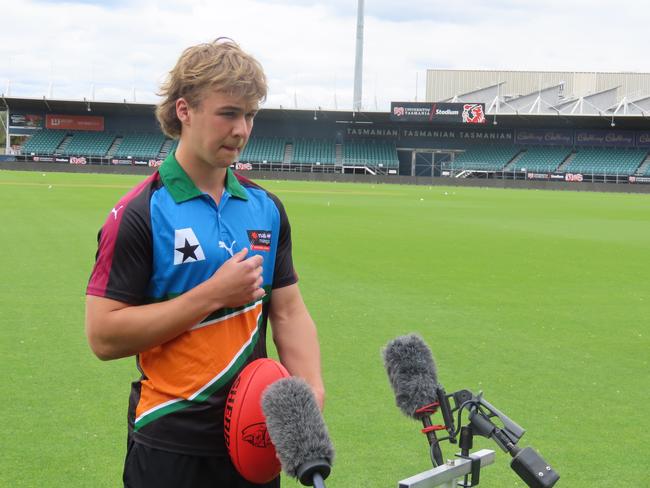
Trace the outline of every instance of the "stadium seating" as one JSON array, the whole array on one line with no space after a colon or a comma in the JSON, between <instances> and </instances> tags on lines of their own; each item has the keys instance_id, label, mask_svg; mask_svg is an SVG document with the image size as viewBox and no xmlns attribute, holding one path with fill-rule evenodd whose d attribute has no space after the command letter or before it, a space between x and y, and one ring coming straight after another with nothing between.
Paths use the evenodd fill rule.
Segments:
<instances>
[{"instance_id":1,"label":"stadium seating","mask_svg":"<svg viewBox=\"0 0 650 488\"><path fill-rule=\"evenodd\" d=\"M513 170L519 170L524 168L528 171L539 172L553 172L558 168L571 152L571 149L566 147L528 147L514 166Z\"/></svg>"},{"instance_id":2,"label":"stadium seating","mask_svg":"<svg viewBox=\"0 0 650 488\"><path fill-rule=\"evenodd\" d=\"M23 154L53 154L66 135L66 131L56 130L50 130L44 129L38 131L27 140L23 146L22 150Z\"/></svg>"},{"instance_id":3,"label":"stadium seating","mask_svg":"<svg viewBox=\"0 0 650 488\"><path fill-rule=\"evenodd\" d=\"M87 156L104 157L116 136L114 134L106 132L74 132L70 143L64 152L65 155L76 156L76 155Z\"/></svg>"},{"instance_id":4,"label":"stadium seating","mask_svg":"<svg viewBox=\"0 0 650 488\"><path fill-rule=\"evenodd\" d=\"M125 135L120 145L114 154L115 157L122 158L154 158L158 155L165 140L165 136L160 133L156 134L131 134Z\"/></svg>"},{"instance_id":5,"label":"stadium seating","mask_svg":"<svg viewBox=\"0 0 650 488\"><path fill-rule=\"evenodd\" d=\"M334 165L336 161L336 147L334 141L313 139L296 139L294 142L292 161L295 164L313 164Z\"/></svg>"},{"instance_id":6,"label":"stadium seating","mask_svg":"<svg viewBox=\"0 0 650 488\"><path fill-rule=\"evenodd\" d=\"M343 147L343 164L346 166L367 166L374 167L395 168L399 165L395 143L394 142L370 140L366 141L362 140L358 141L354 140L352 141L346 141Z\"/></svg>"},{"instance_id":7,"label":"stadium seating","mask_svg":"<svg viewBox=\"0 0 650 488\"><path fill-rule=\"evenodd\" d=\"M503 169L515 156L520 151L520 147L506 145L502 146L498 145L478 145L474 146L470 146L462 153L458 155L453 163L453 168L456 169L486 171L498 171Z\"/></svg>"},{"instance_id":8,"label":"stadium seating","mask_svg":"<svg viewBox=\"0 0 650 488\"><path fill-rule=\"evenodd\" d=\"M650 163L643 164L649 154L647 148L582 147L534 146L525 147L507 144L461 144L453 161L440 160L441 168L458 172L463 170L497 172L501 171L560 172L615 176L650 176ZM330 167L324 171L333 171L337 163L347 168L399 168L395 142L378 139L351 139L337 145L333 139L315 138L254 137L250 139L239 160L245 162L290 163L294 166L302 166L313 171L315 166ZM24 143L21 153L39 155L88 156L98 158L139 158L144 159L163 158L178 147L178 140L167 139L162 133L124 133L54 130L43 129L34 132Z\"/></svg>"},{"instance_id":9,"label":"stadium seating","mask_svg":"<svg viewBox=\"0 0 650 488\"><path fill-rule=\"evenodd\" d=\"M243 151L240 158L240 161L247 162L282 162L284 158L284 154L286 143L285 139L277 138L251 138L248 142Z\"/></svg>"},{"instance_id":10,"label":"stadium seating","mask_svg":"<svg viewBox=\"0 0 650 488\"><path fill-rule=\"evenodd\" d=\"M171 139L171 144L167 153L168 154L175 152L177 148L179 143L179 139L173 139L172 141Z\"/></svg>"},{"instance_id":11,"label":"stadium seating","mask_svg":"<svg viewBox=\"0 0 650 488\"><path fill-rule=\"evenodd\" d=\"M581 148L576 153L575 158L565 166L564 171L572 173L597 174L622 175L632 175L643 161L648 153L647 149L629 148Z\"/></svg>"}]
</instances>

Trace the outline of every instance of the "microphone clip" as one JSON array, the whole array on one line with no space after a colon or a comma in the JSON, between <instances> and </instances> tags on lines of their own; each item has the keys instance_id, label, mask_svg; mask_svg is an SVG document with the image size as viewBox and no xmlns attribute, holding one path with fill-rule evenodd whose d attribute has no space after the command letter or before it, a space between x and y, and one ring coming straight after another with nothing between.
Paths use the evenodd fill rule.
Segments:
<instances>
[{"instance_id":1,"label":"microphone clip","mask_svg":"<svg viewBox=\"0 0 650 488\"><path fill-rule=\"evenodd\" d=\"M435 402L428 405L426 405L416 410L415 413L418 417L423 419L428 417L434 414L438 411L439 402ZM446 430L446 426L438 424L431 424L430 419L427 423L423 420L425 426L421 431L424 435L437 431Z\"/></svg>"}]
</instances>

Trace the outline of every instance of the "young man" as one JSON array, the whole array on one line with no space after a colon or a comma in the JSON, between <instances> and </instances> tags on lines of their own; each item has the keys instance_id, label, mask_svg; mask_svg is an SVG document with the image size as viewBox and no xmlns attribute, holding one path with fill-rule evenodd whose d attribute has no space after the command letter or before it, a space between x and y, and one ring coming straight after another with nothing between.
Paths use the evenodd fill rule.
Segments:
<instances>
[{"instance_id":1,"label":"young man","mask_svg":"<svg viewBox=\"0 0 650 488\"><path fill-rule=\"evenodd\" d=\"M219 40L185 49L162 89L163 100L155 112L165 134L179 139L178 149L167 157L159 170L124 196L109 213L99 235L96 262L87 288L86 331L92 351L103 361L135 355L141 378L132 385L129 406L129 436L123 479L126 487L250 487L231 466L223 439L224 402L232 382L240 370L252 360L266 356L265 336L268 317L281 362L291 374L305 378L310 384L322 409L324 393L316 328L302 300L292 262L290 226L280 200L229 169L249 139L259 103L266 98L266 79L259 63L230 40ZM265 486L279 487L279 478Z\"/></svg>"}]
</instances>

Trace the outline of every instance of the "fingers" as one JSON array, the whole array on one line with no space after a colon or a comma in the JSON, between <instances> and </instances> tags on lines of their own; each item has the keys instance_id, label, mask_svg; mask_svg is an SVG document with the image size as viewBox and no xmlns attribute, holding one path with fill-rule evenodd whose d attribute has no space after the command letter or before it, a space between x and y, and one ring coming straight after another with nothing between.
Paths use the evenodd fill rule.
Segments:
<instances>
[{"instance_id":1,"label":"fingers","mask_svg":"<svg viewBox=\"0 0 650 488\"><path fill-rule=\"evenodd\" d=\"M257 279L255 283L255 288L261 288L263 283L263 277L261 273L261 267L260 269L260 274Z\"/></svg>"},{"instance_id":2,"label":"fingers","mask_svg":"<svg viewBox=\"0 0 650 488\"><path fill-rule=\"evenodd\" d=\"M263 256L258 254L258 255L251 256L247 261L248 262L254 267L261 267L263 262Z\"/></svg>"},{"instance_id":3,"label":"fingers","mask_svg":"<svg viewBox=\"0 0 650 488\"><path fill-rule=\"evenodd\" d=\"M245 261L251 265L251 266L256 267L261 266L263 262L263 256L258 254L254 255L247 259L245 258L248 253L248 248L245 247L233 255L231 259L237 262L241 262Z\"/></svg>"},{"instance_id":4,"label":"fingers","mask_svg":"<svg viewBox=\"0 0 650 488\"><path fill-rule=\"evenodd\" d=\"M248 252L248 248L247 247L243 247L242 249L233 255L231 259L232 259L237 262L240 262L244 260Z\"/></svg>"},{"instance_id":5,"label":"fingers","mask_svg":"<svg viewBox=\"0 0 650 488\"><path fill-rule=\"evenodd\" d=\"M226 290L224 303L228 306L238 306L262 299L267 294L263 287L264 279L263 275L264 271L262 265L264 260L262 255L256 254L249 257L250 248L243 248L236 253L214 273L220 278L217 281L221 290Z\"/></svg>"},{"instance_id":6,"label":"fingers","mask_svg":"<svg viewBox=\"0 0 650 488\"><path fill-rule=\"evenodd\" d=\"M265 290L263 288L259 288L253 292L253 301L256 301L262 299L266 294Z\"/></svg>"}]
</instances>

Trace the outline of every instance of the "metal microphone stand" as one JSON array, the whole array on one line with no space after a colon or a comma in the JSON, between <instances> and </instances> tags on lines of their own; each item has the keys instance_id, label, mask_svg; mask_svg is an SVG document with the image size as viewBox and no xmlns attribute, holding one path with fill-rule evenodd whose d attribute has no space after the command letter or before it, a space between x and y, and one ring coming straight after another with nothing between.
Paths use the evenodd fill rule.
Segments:
<instances>
[{"instance_id":1,"label":"metal microphone stand","mask_svg":"<svg viewBox=\"0 0 650 488\"><path fill-rule=\"evenodd\" d=\"M436 446L438 460L442 455L439 446L440 441L449 440L451 444L456 444L456 432L453 420L453 413L458 411L459 419L463 409L467 408L469 424L461 427L459 445L461 452L455 456L459 459L449 460L442 466L440 462L434 469L423 472L399 482L398 488L431 488L441 486L445 488L470 488L479 484L480 476L480 468L493 463L495 459L495 451L484 449L470 454L473 444L473 436L477 435L494 440L500 448L512 456L511 467L530 488L552 488L559 479L559 474L531 447L521 448L516 445L526 431L482 397L482 392L476 396L466 389L447 395L442 386L436 389L438 402L423 408L421 413L433 414L440 408L444 421L444 425L432 425L427 414L423 431L429 438L432 450ZM436 430L447 430L449 436L439 440L435 434ZM497 417L502 425L498 426L492 421ZM451 408L450 399L454 400L455 408ZM463 482L458 481L463 476Z\"/></svg>"},{"instance_id":2,"label":"metal microphone stand","mask_svg":"<svg viewBox=\"0 0 650 488\"><path fill-rule=\"evenodd\" d=\"M484 449L471 454L471 459L461 458L446 461L447 463L427 471L418 474L398 482L398 488L432 488L436 487L451 488L456 488L461 483L460 480L477 471L482 467L493 464L495 460L495 450Z\"/></svg>"}]
</instances>

